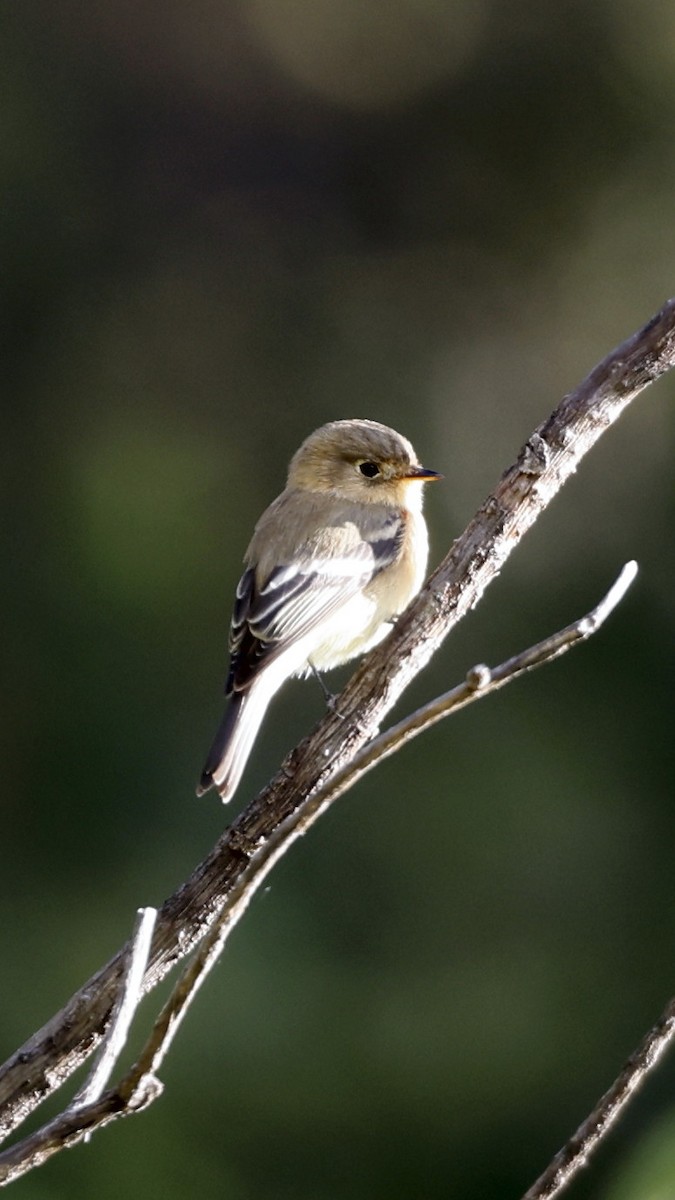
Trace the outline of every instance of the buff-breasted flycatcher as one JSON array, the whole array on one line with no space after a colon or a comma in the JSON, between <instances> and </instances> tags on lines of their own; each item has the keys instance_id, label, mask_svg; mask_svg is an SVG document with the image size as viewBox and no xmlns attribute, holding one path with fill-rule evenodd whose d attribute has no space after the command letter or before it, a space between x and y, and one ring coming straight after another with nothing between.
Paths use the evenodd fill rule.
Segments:
<instances>
[{"instance_id":1,"label":"buff-breasted flycatcher","mask_svg":"<svg viewBox=\"0 0 675 1200\"><path fill-rule=\"evenodd\" d=\"M441 478L437 472L421 466L409 441L387 426L366 419L334 421L311 433L291 460L285 490L271 503L258 522L244 559L246 568L237 587L230 632L230 667L226 687L227 709L211 746L197 791L200 795L214 785L225 803L237 787L265 712L273 696L288 677L334 667L370 649L386 635L392 619L402 612L422 585L428 557L428 536L422 512L422 483Z\"/></svg>"}]
</instances>

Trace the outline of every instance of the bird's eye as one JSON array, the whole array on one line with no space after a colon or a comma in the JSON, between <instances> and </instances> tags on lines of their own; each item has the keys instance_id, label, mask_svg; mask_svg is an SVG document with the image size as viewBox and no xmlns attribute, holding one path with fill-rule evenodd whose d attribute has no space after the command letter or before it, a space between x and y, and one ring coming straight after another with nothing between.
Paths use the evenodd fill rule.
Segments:
<instances>
[{"instance_id":1,"label":"bird's eye","mask_svg":"<svg viewBox=\"0 0 675 1200\"><path fill-rule=\"evenodd\" d=\"M358 464L358 468L362 475L368 478L373 478L380 474L380 469L377 463L370 461L364 461Z\"/></svg>"}]
</instances>

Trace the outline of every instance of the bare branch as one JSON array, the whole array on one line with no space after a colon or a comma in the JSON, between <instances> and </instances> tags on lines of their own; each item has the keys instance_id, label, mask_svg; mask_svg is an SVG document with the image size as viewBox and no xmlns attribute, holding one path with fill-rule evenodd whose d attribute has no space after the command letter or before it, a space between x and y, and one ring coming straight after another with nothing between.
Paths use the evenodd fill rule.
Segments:
<instances>
[{"instance_id":1,"label":"bare branch","mask_svg":"<svg viewBox=\"0 0 675 1200\"><path fill-rule=\"evenodd\" d=\"M588 1161L590 1155L617 1119L632 1096L669 1047L675 1036L675 999L673 999L622 1069L617 1079L603 1096L591 1113L551 1162L546 1170L525 1194L521 1200L550 1200L559 1193Z\"/></svg>"},{"instance_id":2,"label":"bare branch","mask_svg":"<svg viewBox=\"0 0 675 1200\"><path fill-rule=\"evenodd\" d=\"M340 717L330 712L288 757L274 779L241 814L183 886L161 906L143 991L151 989L203 938L247 870L250 860L305 798L331 782L360 749L377 734L379 725L410 681L421 670L455 624L478 602L486 586L500 571L509 554L596 441L637 394L675 364L675 301L670 301L646 326L611 353L533 434L427 584L388 637L361 665L339 698ZM99 1042L108 1023L122 968L122 950L75 994L69 1002L0 1069L0 1132L6 1134L70 1075Z\"/></svg>"},{"instance_id":3,"label":"bare branch","mask_svg":"<svg viewBox=\"0 0 675 1200\"><path fill-rule=\"evenodd\" d=\"M327 785L302 802L253 856L231 892L219 917L182 974L155 1023L144 1050L118 1087L107 1094L103 1104L98 1104L105 1076L97 1066L89 1083L62 1116L46 1124L43 1128L0 1155L0 1187L13 1181L58 1152L118 1117L146 1106L161 1094L162 1086L156 1076L179 1027L205 978L218 960L228 937L276 861L319 816L370 769L441 719L496 690L524 673L555 659L594 634L623 597L638 572L636 563L627 563L608 593L590 613L492 670L483 665L471 669L465 682L423 707L363 748ZM129 1018L124 1023L124 1034L136 1005L129 1001ZM113 1050L101 1056L112 1068ZM113 1026L104 1043L105 1047L117 1025ZM72 1119L79 1114L79 1124Z\"/></svg>"},{"instance_id":4,"label":"bare branch","mask_svg":"<svg viewBox=\"0 0 675 1200\"><path fill-rule=\"evenodd\" d=\"M464 682L436 699L428 703L367 744L318 796L328 793L333 800L380 762L445 717L501 688L525 673L554 660L595 633L621 601L637 575L637 562L631 561L625 564L616 580L597 606L584 616L563 629L492 669L483 664L476 665L468 672Z\"/></svg>"},{"instance_id":5,"label":"bare branch","mask_svg":"<svg viewBox=\"0 0 675 1200\"><path fill-rule=\"evenodd\" d=\"M115 1117L132 1114L145 1108L161 1091L161 1086L151 1077L143 1076L142 1082L135 1090L127 1089L126 1078L117 1088L104 1092L98 1099L75 1108L71 1106L36 1132L2 1153L0 1164L0 1187L7 1186L32 1169L43 1164L56 1153L88 1139L92 1133L110 1123Z\"/></svg>"},{"instance_id":6,"label":"bare branch","mask_svg":"<svg viewBox=\"0 0 675 1200\"><path fill-rule=\"evenodd\" d=\"M132 937L125 951L125 963L118 996L113 1007L110 1025L102 1042L96 1062L84 1086L74 1098L70 1106L72 1110L88 1106L100 1098L126 1041L131 1024L142 995L142 985L151 946L151 939L158 911L150 906L139 910Z\"/></svg>"}]
</instances>

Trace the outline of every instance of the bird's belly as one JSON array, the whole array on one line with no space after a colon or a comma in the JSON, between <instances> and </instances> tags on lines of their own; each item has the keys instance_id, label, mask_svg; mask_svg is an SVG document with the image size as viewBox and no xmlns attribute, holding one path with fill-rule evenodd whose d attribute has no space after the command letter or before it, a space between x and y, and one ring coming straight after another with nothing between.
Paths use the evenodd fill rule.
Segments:
<instances>
[{"instance_id":1,"label":"bird's belly","mask_svg":"<svg viewBox=\"0 0 675 1200\"><path fill-rule=\"evenodd\" d=\"M331 669L365 652L382 640L389 630L388 618L391 614L381 612L380 607L375 600L362 593L350 599L317 634L317 642L308 650L307 663L320 670Z\"/></svg>"}]
</instances>

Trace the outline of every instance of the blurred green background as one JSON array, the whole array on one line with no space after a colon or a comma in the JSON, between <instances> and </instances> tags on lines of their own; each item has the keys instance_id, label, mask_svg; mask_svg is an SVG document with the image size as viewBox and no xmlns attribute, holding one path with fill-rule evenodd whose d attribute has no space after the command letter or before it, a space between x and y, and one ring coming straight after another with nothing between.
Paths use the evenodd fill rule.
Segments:
<instances>
[{"instance_id":1,"label":"blurred green background","mask_svg":"<svg viewBox=\"0 0 675 1200\"><path fill-rule=\"evenodd\" d=\"M25 0L1 6L0 233L3 308L2 567L2 687L1 1058L11 1053L125 940L138 904L162 902L323 710L318 688L294 682L274 706L232 810L192 792L220 712L231 596L254 519L283 485L286 461L309 431L329 419L362 415L397 426L447 479L426 496L434 563L442 556L531 430L604 354L646 320L675 289L675 9L656 0L538 3L534 0L276 0L73 3ZM675 989L675 901L673 783L673 374L643 395L595 450L484 599L406 697L400 712L450 686L477 660L496 662L586 611L630 556L642 574L620 611L590 645L433 731L361 784L274 870L181 1033L165 1069L166 1096L146 1114L118 1125L15 1185L22 1200L197 1196L233 1200L374 1200L378 1197L518 1198L589 1109ZM665 1062L569 1196L612 1200L662 1200L675 1194L675 1062Z\"/></svg>"}]
</instances>

